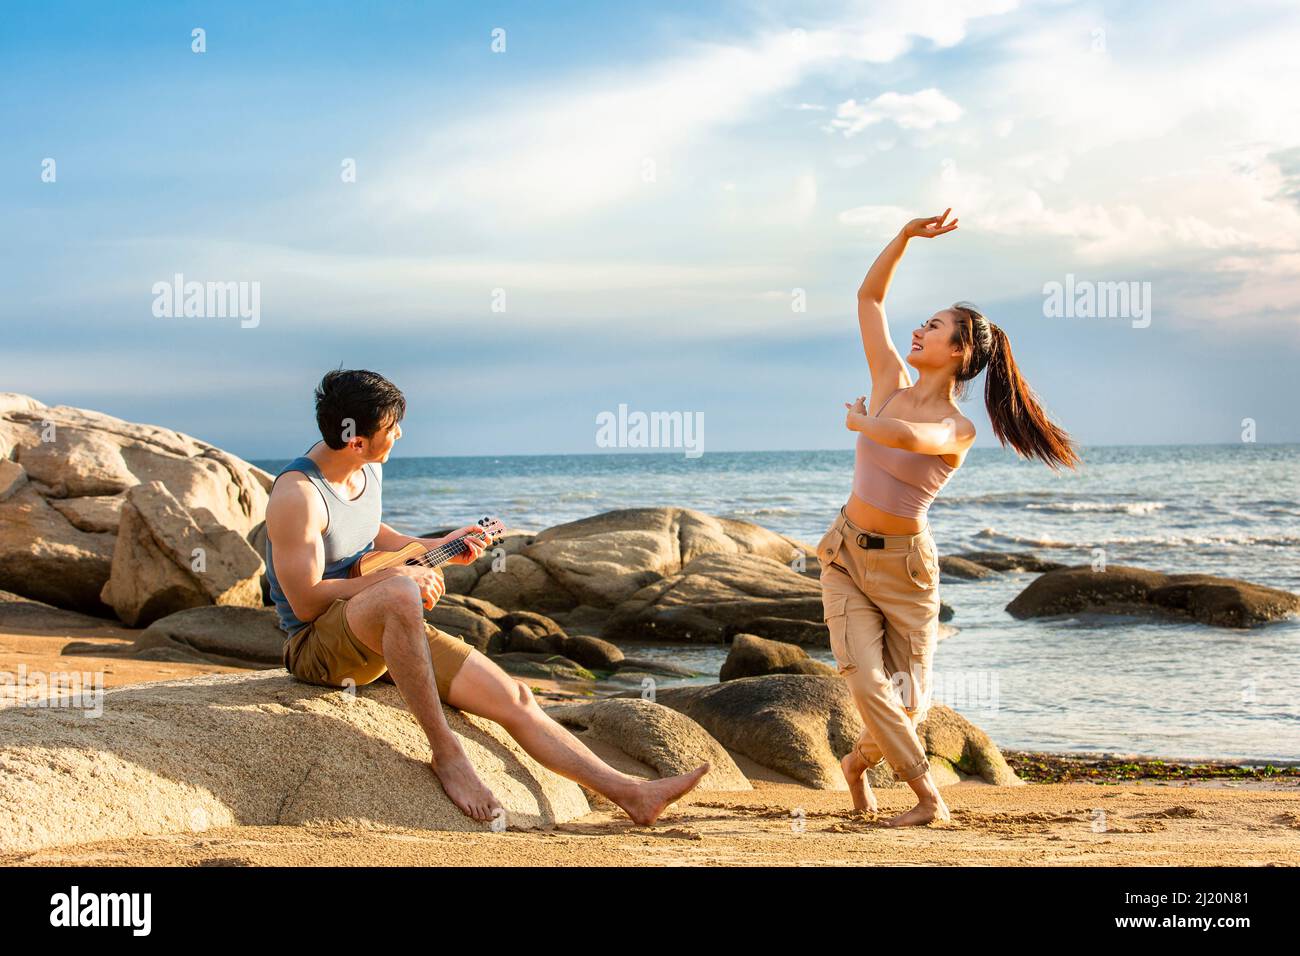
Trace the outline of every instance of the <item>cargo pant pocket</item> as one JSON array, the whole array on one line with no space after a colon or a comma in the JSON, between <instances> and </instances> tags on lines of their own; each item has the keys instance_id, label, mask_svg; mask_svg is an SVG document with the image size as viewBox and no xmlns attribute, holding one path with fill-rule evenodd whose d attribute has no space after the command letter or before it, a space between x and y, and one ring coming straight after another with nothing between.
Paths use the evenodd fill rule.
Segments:
<instances>
[{"instance_id":1,"label":"cargo pant pocket","mask_svg":"<svg viewBox=\"0 0 1300 956\"><path fill-rule=\"evenodd\" d=\"M908 630L909 654L909 671L901 689L904 708L915 715L918 722L923 719L929 708L931 691L933 659L937 633L933 627L926 627Z\"/></svg>"},{"instance_id":2,"label":"cargo pant pocket","mask_svg":"<svg viewBox=\"0 0 1300 956\"><path fill-rule=\"evenodd\" d=\"M843 534L838 525L833 525L822 537L818 543L816 551L817 557L822 567L830 566L838 554L843 542Z\"/></svg>"},{"instance_id":3,"label":"cargo pant pocket","mask_svg":"<svg viewBox=\"0 0 1300 956\"><path fill-rule=\"evenodd\" d=\"M923 544L913 547L908 553L906 559L906 567L909 578L916 587L923 590L927 590L937 587L939 576L937 556L931 546Z\"/></svg>"},{"instance_id":4,"label":"cargo pant pocket","mask_svg":"<svg viewBox=\"0 0 1300 956\"><path fill-rule=\"evenodd\" d=\"M842 594L827 594L823 593L824 619L829 631L830 649L841 674L849 673L857 668L850 650L848 639L847 596Z\"/></svg>"}]
</instances>

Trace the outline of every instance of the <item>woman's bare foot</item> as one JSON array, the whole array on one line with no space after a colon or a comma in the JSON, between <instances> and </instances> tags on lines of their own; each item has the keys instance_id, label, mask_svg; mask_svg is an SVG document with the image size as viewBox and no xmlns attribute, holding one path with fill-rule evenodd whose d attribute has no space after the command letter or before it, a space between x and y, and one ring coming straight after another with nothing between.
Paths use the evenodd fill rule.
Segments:
<instances>
[{"instance_id":1,"label":"woman's bare foot","mask_svg":"<svg viewBox=\"0 0 1300 956\"><path fill-rule=\"evenodd\" d=\"M950 821L950 815L945 803L936 791L934 798L922 797L914 808L897 815L883 822L883 825L893 827L915 826L926 825L936 820L946 822Z\"/></svg>"},{"instance_id":2,"label":"woman's bare foot","mask_svg":"<svg viewBox=\"0 0 1300 956\"><path fill-rule=\"evenodd\" d=\"M871 788L865 779L865 772L869 767L856 750L852 750L841 759L841 768L849 789L856 810L865 813L876 813L878 808L877 801Z\"/></svg>"},{"instance_id":3,"label":"woman's bare foot","mask_svg":"<svg viewBox=\"0 0 1300 956\"><path fill-rule=\"evenodd\" d=\"M435 758L430 765L447 795L463 813L474 819L486 822L492 820L502 808L490 789L483 784L464 752L458 747Z\"/></svg>"},{"instance_id":4,"label":"woman's bare foot","mask_svg":"<svg viewBox=\"0 0 1300 956\"><path fill-rule=\"evenodd\" d=\"M630 788L626 795L610 796L638 825L651 825L671 803L675 802L696 786L712 766L706 762L687 774L657 780L641 782Z\"/></svg>"}]
</instances>

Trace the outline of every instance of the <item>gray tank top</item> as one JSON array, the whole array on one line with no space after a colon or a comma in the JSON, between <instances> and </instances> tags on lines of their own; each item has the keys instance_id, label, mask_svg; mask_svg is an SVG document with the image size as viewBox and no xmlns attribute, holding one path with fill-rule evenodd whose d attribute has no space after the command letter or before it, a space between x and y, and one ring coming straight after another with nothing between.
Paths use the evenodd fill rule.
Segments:
<instances>
[{"instance_id":1,"label":"gray tank top","mask_svg":"<svg viewBox=\"0 0 1300 956\"><path fill-rule=\"evenodd\" d=\"M316 462L304 455L294 459L277 473L276 478L288 472L302 472L321 494L327 510L327 524L323 534L325 567L323 575L325 579L347 577L353 564L364 554L372 549L381 523L381 495L382 467L376 463L366 463L363 467L365 482L361 494L355 499L347 500L325 479ZM270 595L278 614L281 628L291 635L308 624L296 617L276 578L274 567L270 534L266 536L265 559Z\"/></svg>"}]
</instances>

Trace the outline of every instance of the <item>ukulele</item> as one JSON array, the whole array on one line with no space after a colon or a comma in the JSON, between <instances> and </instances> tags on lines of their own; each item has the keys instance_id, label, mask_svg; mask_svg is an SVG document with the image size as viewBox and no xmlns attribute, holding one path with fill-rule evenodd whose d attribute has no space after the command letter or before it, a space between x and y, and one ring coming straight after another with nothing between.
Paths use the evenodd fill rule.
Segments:
<instances>
[{"instance_id":1,"label":"ukulele","mask_svg":"<svg viewBox=\"0 0 1300 956\"><path fill-rule=\"evenodd\" d=\"M349 577L363 576L386 568L404 565L418 565L434 569L448 563L453 558L470 550L465 540L467 534L434 548L429 548L418 542L413 542L396 551L370 550L354 563L350 572ZM487 533L488 545L494 544L506 530L502 522L493 516L484 516L475 523Z\"/></svg>"}]
</instances>

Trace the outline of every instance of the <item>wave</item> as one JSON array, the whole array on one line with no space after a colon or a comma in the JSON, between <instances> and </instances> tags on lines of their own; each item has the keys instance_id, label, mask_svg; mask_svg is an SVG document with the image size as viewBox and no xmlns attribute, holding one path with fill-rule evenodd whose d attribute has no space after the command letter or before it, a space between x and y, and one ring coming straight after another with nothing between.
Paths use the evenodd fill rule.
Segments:
<instances>
[{"instance_id":1,"label":"wave","mask_svg":"<svg viewBox=\"0 0 1300 956\"><path fill-rule=\"evenodd\" d=\"M1014 544L1040 548L1076 549L1086 547L1075 542L1061 541L1049 538L1024 535L1018 535L999 531L993 528L986 527L974 535L975 539L994 540Z\"/></svg>"},{"instance_id":2,"label":"wave","mask_svg":"<svg viewBox=\"0 0 1300 956\"><path fill-rule=\"evenodd\" d=\"M1051 512L1082 513L1121 513L1133 515L1146 515L1165 508L1165 503L1157 501L1118 502L1080 501L1076 502L1029 503L1024 506L1029 510Z\"/></svg>"},{"instance_id":3,"label":"wave","mask_svg":"<svg viewBox=\"0 0 1300 956\"><path fill-rule=\"evenodd\" d=\"M1096 538L1079 542L1005 532L991 527L987 527L973 535L975 539L991 540L1031 547L1053 549L1073 549L1087 551L1104 546L1148 546L1179 547L1212 545L1294 547L1300 544L1300 536L1283 535L1274 537L1245 534L1214 534L1150 536L1125 536L1106 538Z\"/></svg>"},{"instance_id":4,"label":"wave","mask_svg":"<svg viewBox=\"0 0 1300 956\"><path fill-rule=\"evenodd\" d=\"M941 495L933 501L935 506L951 507L982 504L1022 505L1037 500L1060 497L1059 492L1047 490L1042 491L1023 490L1011 492L995 492L972 495Z\"/></svg>"}]
</instances>

